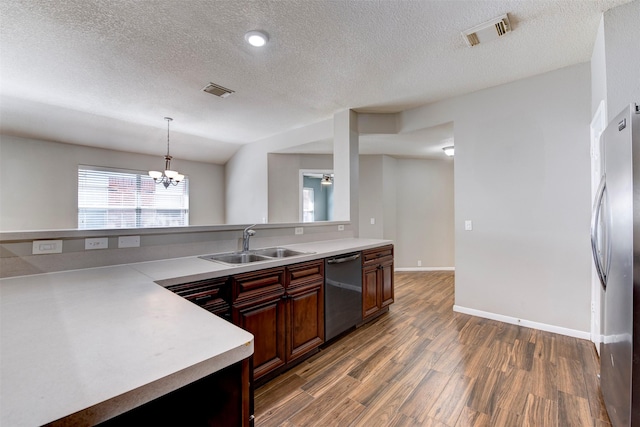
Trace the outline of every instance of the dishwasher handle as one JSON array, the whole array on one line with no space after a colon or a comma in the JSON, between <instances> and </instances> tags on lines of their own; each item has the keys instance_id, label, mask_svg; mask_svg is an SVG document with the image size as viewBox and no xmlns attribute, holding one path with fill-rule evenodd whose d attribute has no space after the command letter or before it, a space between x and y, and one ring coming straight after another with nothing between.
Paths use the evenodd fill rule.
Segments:
<instances>
[{"instance_id":1,"label":"dishwasher handle","mask_svg":"<svg viewBox=\"0 0 640 427\"><path fill-rule=\"evenodd\" d=\"M360 253L357 253L350 256L348 256L340 258L332 258L327 260L328 265L329 264L341 264L341 263L353 261L359 258L360 258Z\"/></svg>"}]
</instances>

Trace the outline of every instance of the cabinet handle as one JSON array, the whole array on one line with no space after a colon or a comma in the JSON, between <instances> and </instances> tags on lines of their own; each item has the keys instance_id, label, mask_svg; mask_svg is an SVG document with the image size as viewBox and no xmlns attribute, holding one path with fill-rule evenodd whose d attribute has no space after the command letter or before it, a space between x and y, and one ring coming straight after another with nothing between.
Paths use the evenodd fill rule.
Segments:
<instances>
[{"instance_id":1,"label":"cabinet handle","mask_svg":"<svg viewBox=\"0 0 640 427\"><path fill-rule=\"evenodd\" d=\"M356 253L356 254L341 258L336 258L328 259L327 262L329 264L338 264L346 262L353 261L359 258L360 257L360 253Z\"/></svg>"}]
</instances>

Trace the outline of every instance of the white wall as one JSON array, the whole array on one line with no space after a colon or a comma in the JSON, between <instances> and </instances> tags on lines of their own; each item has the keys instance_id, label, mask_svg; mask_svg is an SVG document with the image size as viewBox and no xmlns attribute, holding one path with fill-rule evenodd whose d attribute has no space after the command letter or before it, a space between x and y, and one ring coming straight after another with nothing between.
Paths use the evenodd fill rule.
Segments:
<instances>
[{"instance_id":1,"label":"white wall","mask_svg":"<svg viewBox=\"0 0 640 427\"><path fill-rule=\"evenodd\" d=\"M383 215L384 219L383 230L383 238L395 241L397 240L397 183L396 175L397 165L397 159L389 156L383 156L383 174L384 178L383 183Z\"/></svg>"},{"instance_id":2,"label":"white wall","mask_svg":"<svg viewBox=\"0 0 640 427\"><path fill-rule=\"evenodd\" d=\"M454 187L453 160L397 159L384 155L360 155L360 237L392 239L395 244L395 268L418 268L417 261L421 260L421 268L431 268L454 267ZM375 218L375 224L371 224L371 218Z\"/></svg>"},{"instance_id":3,"label":"white wall","mask_svg":"<svg viewBox=\"0 0 640 427\"><path fill-rule=\"evenodd\" d=\"M592 53L591 64L591 115L593 116L596 112L601 101L607 99L606 62L604 32L604 15L600 21Z\"/></svg>"},{"instance_id":4,"label":"white wall","mask_svg":"<svg viewBox=\"0 0 640 427\"><path fill-rule=\"evenodd\" d=\"M604 13L604 18L606 69L606 93L608 118L612 119L626 106L633 102L640 103L640 41L638 37L638 28L640 28L640 1L636 1L611 9Z\"/></svg>"},{"instance_id":5,"label":"white wall","mask_svg":"<svg viewBox=\"0 0 640 427\"><path fill-rule=\"evenodd\" d=\"M378 155L359 155L359 217L359 237L366 238L376 238L380 239L385 238L384 234L385 214L385 192L389 189L384 184L385 176L383 166L383 158L386 156ZM371 224L372 217L375 223Z\"/></svg>"},{"instance_id":6,"label":"white wall","mask_svg":"<svg viewBox=\"0 0 640 427\"><path fill-rule=\"evenodd\" d=\"M589 127L590 119L590 65L581 64L407 111L401 119L403 131L419 129L453 120L455 128L455 229L456 305L476 310L584 332L589 331L590 309L590 247L589 243L590 191ZM473 231L464 231L464 220L473 220Z\"/></svg>"},{"instance_id":7,"label":"white wall","mask_svg":"<svg viewBox=\"0 0 640 427\"><path fill-rule=\"evenodd\" d=\"M436 160L414 159L398 159L396 172L397 186L397 247L394 253L397 259L396 267L418 267L418 260L422 261L420 266L429 268L454 267L455 261L454 240L454 176L453 159Z\"/></svg>"},{"instance_id":8,"label":"white wall","mask_svg":"<svg viewBox=\"0 0 640 427\"><path fill-rule=\"evenodd\" d=\"M268 217L268 197L269 191L267 179L268 175L268 153L276 152L283 149L311 142L333 138L333 120L329 119L321 122L281 134L243 146L236 153L226 164L226 219L231 223L242 224L261 223L265 221L272 222Z\"/></svg>"},{"instance_id":9,"label":"white wall","mask_svg":"<svg viewBox=\"0 0 640 427\"><path fill-rule=\"evenodd\" d=\"M299 215L299 174L301 169L312 169L333 170L333 156L320 154L314 155L288 154L268 154L268 202L269 222L274 223L295 223L300 222Z\"/></svg>"},{"instance_id":10,"label":"white wall","mask_svg":"<svg viewBox=\"0 0 640 427\"><path fill-rule=\"evenodd\" d=\"M160 156L153 156L37 140L2 135L0 139L0 229L4 231L56 229L77 229L77 165L83 164L145 171L161 167L165 160ZM224 166L176 159L173 164L182 173L190 177L190 225L224 224Z\"/></svg>"}]
</instances>

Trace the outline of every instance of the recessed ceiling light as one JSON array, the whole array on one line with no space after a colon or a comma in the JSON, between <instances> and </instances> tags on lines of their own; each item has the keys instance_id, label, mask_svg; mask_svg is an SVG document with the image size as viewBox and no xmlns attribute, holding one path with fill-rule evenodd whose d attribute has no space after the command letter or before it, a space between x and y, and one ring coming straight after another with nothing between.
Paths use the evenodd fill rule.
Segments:
<instances>
[{"instance_id":1,"label":"recessed ceiling light","mask_svg":"<svg viewBox=\"0 0 640 427\"><path fill-rule=\"evenodd\" d=\"M257 47L261 47L265 45L268 40L268 35L264 32L256 30L246 32L245 37L246 41L253 46Z\"/></svg>"}]
</instances>

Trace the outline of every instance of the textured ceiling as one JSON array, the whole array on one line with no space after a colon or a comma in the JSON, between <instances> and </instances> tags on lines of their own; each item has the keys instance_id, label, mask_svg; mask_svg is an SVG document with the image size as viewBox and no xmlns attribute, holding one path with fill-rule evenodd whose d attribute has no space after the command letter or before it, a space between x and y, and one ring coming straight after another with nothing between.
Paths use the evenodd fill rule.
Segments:
<instances>
[{"instance_id":1,"label":"textured ceiling","mask_svg":"<svg viewBox=\"0 0 640 427\"><path fill-rule=\"evenodd\" d=\"M601 12L630 0L429 1L393 0L374 1L234 0L228 1L128 0L110 1L88 0L0 0L0 129L3 133L161 155L166 126L163 116L173 116L171 146L174 157L224 163L240 145L332 117L335 112L350 108L363 112L394 112L590 60ZM468 49L461 31L508 12L514 31L501 39ZM244 43L244 32L255 29L267 31L271 40L265 48L257 49ZM211 81L237 92L225 100L200 90Z\"/></svg>"}]
</instances>

